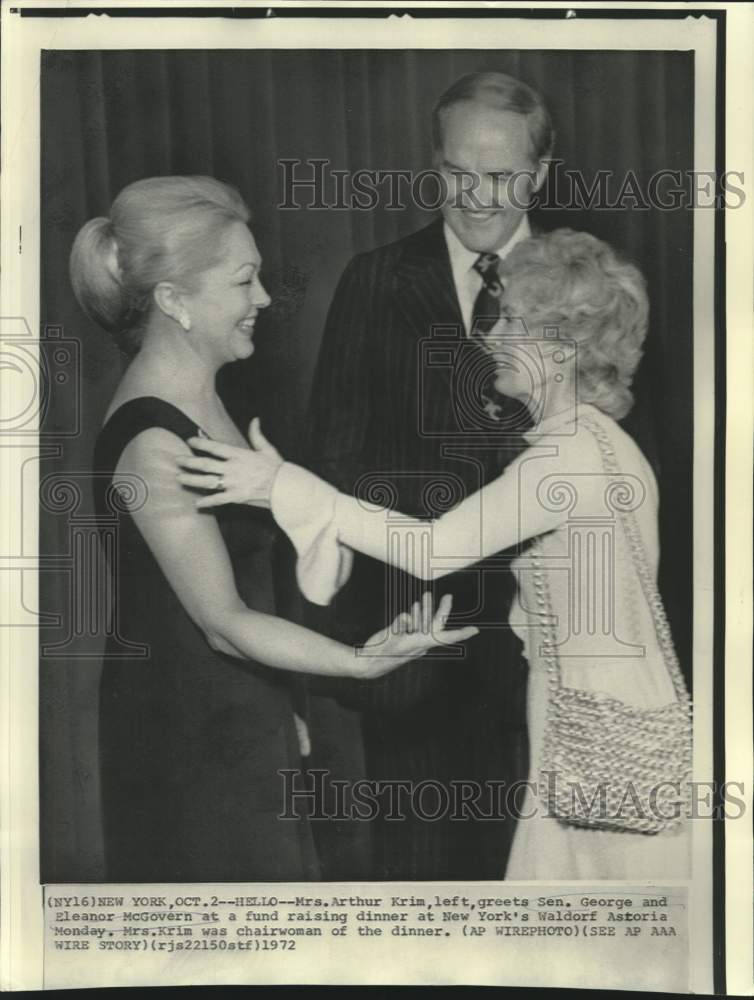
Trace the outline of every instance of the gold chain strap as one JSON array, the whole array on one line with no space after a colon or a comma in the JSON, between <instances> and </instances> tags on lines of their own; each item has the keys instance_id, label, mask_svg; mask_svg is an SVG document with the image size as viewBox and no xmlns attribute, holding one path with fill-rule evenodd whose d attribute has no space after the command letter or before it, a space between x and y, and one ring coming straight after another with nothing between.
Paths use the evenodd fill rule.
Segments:
<instances>
[{"instance_id":1,"label":"gold chain strap","mask_svg":"<svg viewBox=\"0 0 754 1000\"><path fill-rule=\"evenodd\" d=\"M673 642L672 635L661 596L657 587L652 573L641 533L632 510L620 511L620 516L633 558L633 562L652 616L658 642L679 703L688 705L690 711L690 701L683 676ZM600 449L604 471L608 474L620 476L621 472L609 437L603 428L592 418L586 415L579 423L592 433L596 440Z\"/></svg>"},{"instance_id":2,"label":"gold chain strap","mask_svg":"<svg viewBox=\"0 0 754 1000\"><path fill-rule=\"evenodd\" d=\"M547 728L544 741L541 774L560 773L567 777L569 788L575 781L590 794L599 795L606 811L595 818L575 804L573 794L562 788L548 791L548 804L555 818L577 826L653 835L678 825L689 805L689 777L692 767L691 704L676 655L670 631L637 522L627 505L612 505L619 513L623 535L651 613L663 660L676 692L676 701L651 710L629 705L603 692L562 686L561 666L548 577L540 559L544 541L541 537L532 548L533 577L541 623L541 654L546 664L548 681ZM579 421L595 437L600 449L603 469L609 477L621 475L609 435L589 415ZM639 810L625 814L624 793L630 786L638 796ZM673 815L656 815L653 797L658 792L656 801L672 807Z\"/></svg>"},{"instance_id":3,"label":"gold chain strap","mask_svg":"<svg viewBox=\"0 0 754 1000\"><path fill-rule=\"evenodd\" d=\"M632 512L626 509L619 512L640 583L652 615L655 630L660 648L679 703L690 716L691 712L691 703L674 646L669 625L661 597L654 581L641 534ZM548 669L548 682L551 692L563 686L560 659L557 653L557 639L548 578L540 559L543 543L540 537L531 551L534 583L538 605L549 620L540 625L544 640L541 646ZM579 425L590 431L599 445L604 472L617 477L621 474L610 439L602 427L592 417L587 416L579 418Z\"/></svg>"}]
</instances>

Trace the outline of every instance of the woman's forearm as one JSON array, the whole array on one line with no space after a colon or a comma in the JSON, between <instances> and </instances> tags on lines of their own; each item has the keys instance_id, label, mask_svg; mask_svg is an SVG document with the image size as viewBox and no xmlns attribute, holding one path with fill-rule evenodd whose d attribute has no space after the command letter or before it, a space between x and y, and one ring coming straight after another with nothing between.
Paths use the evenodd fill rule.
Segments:
<instances>
[{"instance_id":1,"label":"woman's forearm","mask_svg":"<svg viewBox=\"0 0 754 1000\"><path fill-rule=\"evenodd\" d=\"M340 493L337 498L334 510L334 520L338 542L374 559L387 563L421 580L432 580L447 574L459 566L438 565L438 560L431 558L436 551L435 539L439 522L420 519L362 502Z\"/></svg>"},{"instance_id":2,"label":"woman's forearm","mask_svg":"<svg viewBox=\"0 0 754 1000\"><path fill-rule=\"evenodd\" d=\"M357 654L354 648L275 616L254 611L242 604L223 613L218 613L204 629L211 646L221 652L256 661L278 669L325 676L354 677L357 673Z\"/></svg>"},{"instance_id":3,"label":"woman's forearm","mask_svg":"<svg viewBox=\"0 0 754 1000\"><path fill-rule=\"evenodd\" d=\"M279 469L271 492L271 508L277 522L289 536L299 555L299 582L307 597L315 603L328 603L329 597L319 600L311 589L311 583L320 575L327 579L337 575L342 566L342 552L351 549L401 569L421 579L435 579L460 568L458 558L445 568L436 562L430 566L430 544L438 523L409 517L346 495L310 472L294 464L285 462Z\"/></svg>"},{"instance_id":4,"label":"woman's forearm","mask_svg":"<svg viewBox=\"0 0 754 1000\"><path fill-rule=\"evenodd\" d=\"M483 505L481 492L476 492L454 509L433 520L414 517L366 503L340 493L335 503L333 519L340 543L373 558L389 564L421 580L436 580L470 566L504 547L505 533L500 531L501 519L495 518L496 531L484 529Z\"/></svg>"},{"instance_id":5,"label":"woman's forearm","mask_svg":"<svg viewBox=\"0 0 754 1000\"><path fill-rule=\"evenodd\" d=\"M170 477L169 484L164 483L164 463L155 465L151 438L146 456L132 455L136 466L146 472L145 481L160 484L160 489L152 491L157 499L134 513L134 519L154 557L190 618L202 631L211 647L227 654L285 670L315 675L372 679L426 653L432 647L471 639L470 631L445 628L451 605L444 597L434 612L430 593L365 642L364 649L357 650L275 616L248 609L238 593L231 562L215 519L198 514L192 497ZM340 554L346 550L332 542L332 585L341 585L351 562ZM310 474L305 474L326 493L337 492ZM185 553L191 551L194 559L186 559Z\"/></svg>"},{"instance_id":6,"label":"woman's forearm","mask_svg":"<svg viewBox=\"0 0 754 1000\"><path fill-rule=\"evenodd\" d=\"M421 657L431 648L463 642L477 633L477 628L448 629L446 623L452 609L452 597L445 595L434 610L432 597L428 592L409 609L403 612L388 626L373 635L359 649L348 646L280 618L248 609L240 601L227 609L219 609L212 616L212 626L205 625L204 630L211 645L222 652L257 661L272 667L307 674L365 680L377 678L403 664Z\"/></svg>"}]
</instances>

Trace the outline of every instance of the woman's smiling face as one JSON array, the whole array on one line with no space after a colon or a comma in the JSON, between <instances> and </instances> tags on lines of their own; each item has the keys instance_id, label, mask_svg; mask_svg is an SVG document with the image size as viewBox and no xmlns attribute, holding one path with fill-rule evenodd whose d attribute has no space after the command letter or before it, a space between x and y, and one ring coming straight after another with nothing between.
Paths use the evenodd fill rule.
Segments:
<instances>
[{"instance_id":1,"label":"woman's smiling face","mask_svg":"<svg viewBox=\"0 0 754 1000\"><path fill-rule=\"evenodd\" d=\"M247 358L254 352L252 337L258 311L270 305L270 298L260 280L261 258L253 237L247 226L241 222L234 222L226 228L223 238L223 255L219 263L198 276L194 290L184 297L192 328L197 334L197 349L203 353L207 352L212 361L221 364Z\"/></svg>"}]
</instances>

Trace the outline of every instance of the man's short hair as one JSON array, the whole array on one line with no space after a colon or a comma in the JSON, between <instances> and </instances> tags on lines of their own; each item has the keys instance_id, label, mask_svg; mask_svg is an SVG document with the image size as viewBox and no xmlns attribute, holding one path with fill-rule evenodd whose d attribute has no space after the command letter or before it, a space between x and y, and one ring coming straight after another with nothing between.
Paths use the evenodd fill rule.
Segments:
<instances>
[{"instance_id":1,"label":"man's short hair","mask_svg":"<svg viewBox=\"0 0 754 1000\"><path fill-rule=\"evenodd\" d=\"M460 78L445 91L435 105L432 115L433 142L435 150L441 150L443 143L443 129L445 114L455 104L466 101L474 101L488 107L503 111L512 111L526 117L531 142L533 161L537 161L548 158L552 153L555 135L550 116L540 94L526 83L504 73L496 71L473 72Z\"/></svg>"}]
</instances>

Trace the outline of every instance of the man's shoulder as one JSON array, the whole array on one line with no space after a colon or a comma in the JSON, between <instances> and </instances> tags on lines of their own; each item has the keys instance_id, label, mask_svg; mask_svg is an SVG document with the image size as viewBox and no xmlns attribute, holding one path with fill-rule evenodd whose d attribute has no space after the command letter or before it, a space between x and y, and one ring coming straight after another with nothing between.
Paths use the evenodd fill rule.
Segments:
<instances>
[{"instance_id":1,"label":"man's shoulder","mask_svg":"<svg viewBox=\"0 0 754 1000\"><path fill-rule=\"evenodd\" d=\"M352 265L368 269L393 265L397 266L408 259L418 258L423 259L442 258L443 253L447 252L443 235L442 218L434 220L428 225L390 242L357 254L351 260Z\"/></svg>"}]
</instances>

